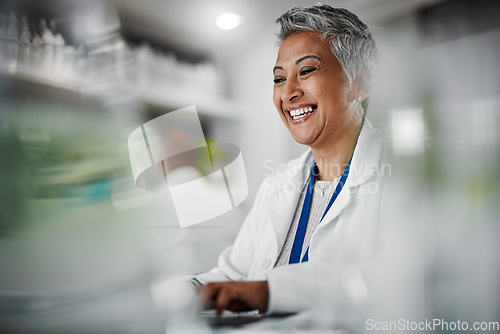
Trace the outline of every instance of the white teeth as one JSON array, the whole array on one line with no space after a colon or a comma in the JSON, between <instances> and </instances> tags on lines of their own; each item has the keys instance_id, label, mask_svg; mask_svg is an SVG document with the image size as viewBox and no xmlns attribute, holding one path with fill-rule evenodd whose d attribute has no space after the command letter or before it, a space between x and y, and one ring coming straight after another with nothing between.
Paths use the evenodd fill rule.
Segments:
<instances>
[{"instance_id":1,"label":"white teeth","mask_svg":"<svg viewBox=\"0 0 500 334\"><path fill-rule=\"evenodd\" d=\"M295 119L298 119L303 117L308 113L313 111L313 110L312 106L308 106L310 107L301 108L293 110L289 110L289 114Z\"/></svg>"},{"instance_id":2,"label":"white teeth","mask_svg":"<svg viewBox=\"0 0 500 334\"><path fill-rule=\"evenodd\" d=\"M297 116L295 116L292 118L296 120L299 119L300 119L306 116L307 115L301 115Z\"/></svg>"}]
</instances>

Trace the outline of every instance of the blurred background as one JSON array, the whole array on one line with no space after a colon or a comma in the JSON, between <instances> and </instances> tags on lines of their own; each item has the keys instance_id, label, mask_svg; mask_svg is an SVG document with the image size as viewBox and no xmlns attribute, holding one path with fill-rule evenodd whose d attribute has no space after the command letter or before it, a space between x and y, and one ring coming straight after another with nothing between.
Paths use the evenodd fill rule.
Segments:
<instances>
[{"instance_id":1,"label":"blurred background","mask_svg":"<svg viewBox=\"0 0 500 334\"><path fill-rule=\"evenodd\" d=\"M110 332L163 332L166 317L151 299L149 284L164 277L202 272L214 266L219 252L230 244L251 204L260 182L282 164L306 150L294 142L278 116L272 101L272 72L277 52L275 19L290 7L313 5L317 1L133 0L88 1L66 0L0 0L0 331L10 332ZM391 227L384 240L390 271L373 279L375 289L369 307L379 319L392 319L396 314L417 320L427 318L476 321L500 321L499 193L500 169L500 2L493 0L340 0L322 2L351 10L369 25L379 48L379 63L367 117L384 133L391 168L385 192L386 220ZM247 171L249 194L247 200L235 210L195 227L180 230L168 191L148 192L135 187L128 155L127 137L139 125L168 112L195 104L207 140L240 146ZM236 17L217 19L223 13L234 13Z\"/></svg>"}]
</instances>

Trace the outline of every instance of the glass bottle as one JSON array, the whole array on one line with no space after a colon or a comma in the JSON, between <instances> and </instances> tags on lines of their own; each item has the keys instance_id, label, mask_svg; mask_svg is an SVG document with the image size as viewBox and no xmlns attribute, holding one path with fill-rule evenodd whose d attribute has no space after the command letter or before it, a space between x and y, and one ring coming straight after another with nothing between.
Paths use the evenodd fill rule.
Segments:
<instances>
[{"instance_id":1,"label":"glass bottle","mask_svg":"<svg viewBox=\"0 0 500 334\"><path fill-rule=\"evenodd\" d=\"M12 12L9 17L6 32L5 59L5 63L7 64L9 71L15 71L17 67L18 50L19 44L19 40L18 36L19 34L18 21L16 16L14 12Z\"/></svg>"},{"instance_id":2,"label":"glass bottle","mask_svg":"<svg viewBox=\"0 0 500 334\"><path fill-rule=\"evenodd\" d=\"M2 67L3 67L5 63L5 59L6 53L5 55L6 45L6 34L8 22L8 19L7 14L3 13L0 12L0 63Z\"/></svg>"},{"instance_id":3,"label":"glass bottle","mask_svg":"<svg viewBox=\"0 0 500 334\"><path fill-rule=\"evenodd\" d=\"M19 67L28 68L30 61L30 54L32 45L31 44L31 37L26 16L23 16L21 20L21 30L19 38L19 42L18 63Z\"/></svg>"}]
</instances>

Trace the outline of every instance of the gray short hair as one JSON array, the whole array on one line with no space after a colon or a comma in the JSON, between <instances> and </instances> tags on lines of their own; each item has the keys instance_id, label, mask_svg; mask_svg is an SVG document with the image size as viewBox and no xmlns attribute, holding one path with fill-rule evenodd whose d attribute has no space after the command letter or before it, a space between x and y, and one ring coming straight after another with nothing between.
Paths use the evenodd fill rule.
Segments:
<instances>
[{"instance_id":1,"label":"gray short hair","mask_svg":"<svg viewBox=\"0 0 500 334\"><path fill-rule=\"evenodd\" d=\"M296 32L311 31L318 32L322 38L329 40L333 54L335 55L342 67L347 81L351 85L355 79L364 87L367 92L370 90L373 71L376 60L377 52L376 45L368 28L356 15L346 9L336 8L326 5L318 5L314 6L301 8L296 7L291 9L278 18L276 22L281 26L278 35L280 45L287 37Z\"/></svg>"}]
</instances>

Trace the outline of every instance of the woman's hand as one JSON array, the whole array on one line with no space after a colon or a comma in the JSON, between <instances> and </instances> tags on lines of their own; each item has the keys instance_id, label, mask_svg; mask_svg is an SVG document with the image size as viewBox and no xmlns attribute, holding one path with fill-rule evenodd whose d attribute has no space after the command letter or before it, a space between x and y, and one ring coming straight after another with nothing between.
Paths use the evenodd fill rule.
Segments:
<instances>
[{"instance_id":1,"label":"woman's hand","mask_svg":"<svg viewBox=\"0 0 500 334\"><path fill-rule=\"evenodd\" d=\"M235 312L249 311L257 309L262 313L267 311L269 297L269 293L267 281L261 281L239 282L229 281L231 282L223 282L209 283L202 289L201 294L203 301L217 310L217 314L221 314L223 310L227 310Z\"/></svg>"}]
</instances>

